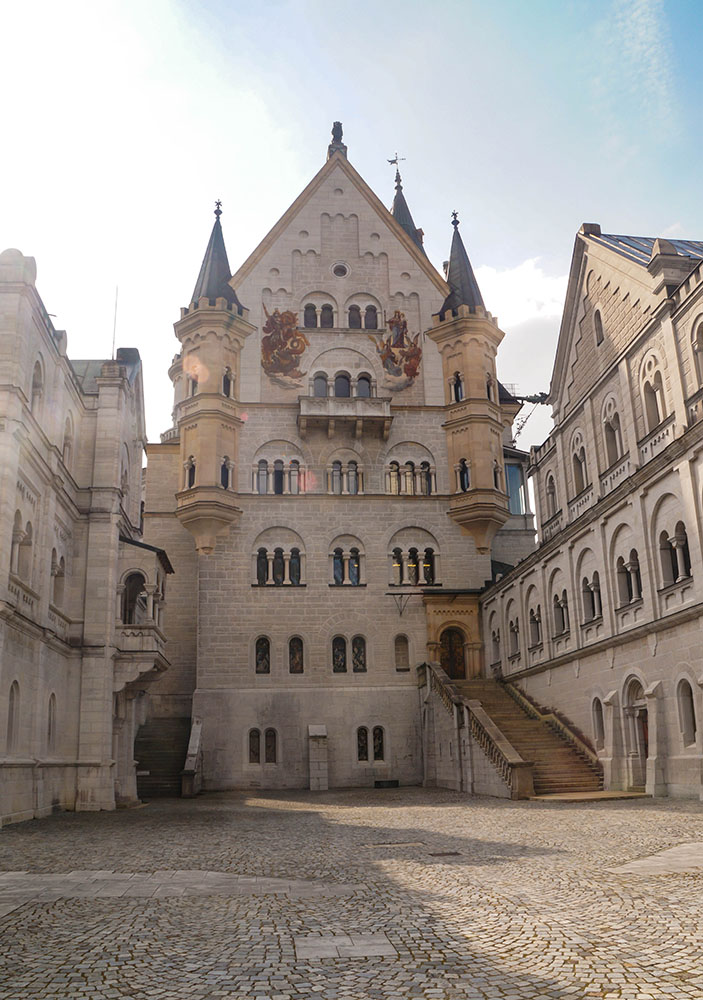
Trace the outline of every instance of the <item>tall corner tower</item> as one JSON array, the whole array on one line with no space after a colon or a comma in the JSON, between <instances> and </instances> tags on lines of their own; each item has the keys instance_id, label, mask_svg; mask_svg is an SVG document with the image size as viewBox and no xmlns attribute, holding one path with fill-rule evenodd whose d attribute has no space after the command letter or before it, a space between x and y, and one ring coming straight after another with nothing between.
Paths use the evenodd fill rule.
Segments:
<instances>
[{"instance_id":1,"label":"tall corner tower","mask_svg":"<svg viewBox=\"0 0 703 1000\"><path fill-rule=\"evenodd\" d=\"M504 336L493 316L486 310L471 264L460 234L457 213L452 213L454 230L447 279L451 291L439 312L433 316L433 326L426 335L436 343L441 354L445 391L446 419L444 423L452 491L448 515L473 539L478 552L487 553L495 535L509 518L509 510L504 481L502 437L504 426L496 374L497 349Z\"/></svg>"},{"instance_id":2,"label":"tall corner tower","mask_svg":"<svg viewBox=\"0 0 703 1000\"><path fill-rule=\"evenodd\" d=\"M181 309L181 318L173 327L182 347L169 372L174 385L174 426L178 428L183 472L181 488L176 495L178 519L194 537L197 551L204 554L212 553L217 535L239 520L241 513L235 488L235 469L238 458L241 417L238 384L240 354L244 341L255 329L248 321L248 310L243 307L230 283L231 275L220 221L221 209L218 201L215 210L216 218L189 307Z\"/></svg>"}]
</instances>

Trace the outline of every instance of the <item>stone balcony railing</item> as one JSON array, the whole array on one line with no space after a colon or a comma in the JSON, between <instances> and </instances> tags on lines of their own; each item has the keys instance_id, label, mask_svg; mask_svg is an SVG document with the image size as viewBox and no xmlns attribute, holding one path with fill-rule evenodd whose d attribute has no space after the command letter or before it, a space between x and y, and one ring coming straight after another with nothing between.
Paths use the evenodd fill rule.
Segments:
<instances>
[{"instance_id":1,"label":"stone balcony railing","mask_svg":"<svg viewBox=\"0 0 703 1000\"><path fill-rule=\"evenodd\" d=\"M390 397L324 397L300 396L299 401L298 425L301 437L305 438L310 428L315 427L325 429L329 437L333 437L338 424L354 424L355 437L359 438L364 434L381 434L384 440L388 438L392 417L390 410Z\"/></svg>"},{"instance_id":2,"label":"stone balcony railing","mask_svg":"<svg viewBox=\"0 0 703 1000\"><path fill-rule=\"evenodd\" d=\"M588 485L585 489L580 492L569 504L569 520L572 521L577 518L595 502L595 492L592 485Z\"/></svg>"},{"instance_id":3,"label":"stone balcony railing","mask_svg":"<svg viewBox=\"0 0 703 1000\"><path fill-rule=\"evenodd\" d=\"M604 496L611 492L626 478L630 475L631 470L629 457L629 453L623 456L600 476L600 486L601 496Z\"/></svg>"},{"instance_id":4,"label":"stone balcony railing","mask_svg":"<svg viewBox=\"0 0 703 1000\"><path fill-rule=\"evenodd\" d=\"M643 464L649 461L664 450L674 439L676 427L675 422L675 415L673 413L663 421L648 435L638 442L640 464Z\"/></svg>"},{"instance_id":5,"label":"stone balcony railing","mask_svg":"<svg viewBox=\"0 0 703 1000\"><path fill-rule=\"evenodd\" d=\"M703 387L686 400L686 408L688 416L688 420L689 426L699 422L703 417Z\"/></svg>"},{"instance_id":6,"label":"stone balcony railing","mask_svg":"<svg viewBox=\"0 0 703 1000\"><path fill-rule=\"evenodd\" d=\"M40 596L22 580L14 574L10 574L8 585L10 600L14 602L18 612L30 618L36 618L39 608Z\"/></svg>"},{"instance_id":7,"label":"stone balcony railing","mask_svg":"<svg viewBox=\"0 0 703 1000\"><path fill-rule=\"evenodd\" d=\"M549 540L561 530L563 526L563 512L560 510L541 525L541 530L542 540L546 542Z\"/></svg>"}]
</instances>

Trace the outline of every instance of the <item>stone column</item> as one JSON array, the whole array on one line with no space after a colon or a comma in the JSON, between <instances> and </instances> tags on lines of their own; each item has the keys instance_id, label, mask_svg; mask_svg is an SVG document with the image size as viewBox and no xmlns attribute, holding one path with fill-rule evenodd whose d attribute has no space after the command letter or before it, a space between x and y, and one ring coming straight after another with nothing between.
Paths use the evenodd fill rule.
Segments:
<instances>
[{"instance_id":1,"label":"stone column","mask_svg":"<svg viewBox=\"0 0 703 1000\"><path fill-rule=\"evenodd\" d=\"M274 574L273 570L274 556L274 552L267 552L267 574L266 585L274 585Z\"/></svg>"},{"instance_id":2,"label":"stone column","mask_svg":"<svg viewBox=\"0 0 703 1000\"><path fill-rule=\"evenodd\" d=\"M274 470L267 465L266 475L267 477L267 495L274 495Z\"/></svg>"},{"instance_id":3,"label":"stone column","mask_svg":"<svg viewBox=\"0 0 703 1000\"><path fill-rule=\"evenodd\" d=\"M630 578L632 596L631 600L632 602L640 600L642 595L641 594L639 576L637 571L639 568L638 564L634 562L627 562L626 568Z\"/></svg>"},{"instance_id":4,"label":"stone column","mask_svg":"<svg viewBox=\"0 0 703 1000\"><path fill-rule=\"evenodd\" d=\"M342 495L349 495L348 482L348 464L343 464L341 471L341 485Z\"/></svg>"},{"instance_id":5,"label":"stone column","mask_svg":"<svg viewBox=\"0 0 703 1000\"><path fill-rule=\"evenodd\" d=\"M677 540L675 536L669 539L674 551L676 561L677 569L676 577L674 582L678 582L684 578L685 570L683 555L681 551L682 547L682 543Z\"/></svg>"},{"instance_id":6,"label":"stone column","mask_svg":"<svg viewBox=\"0 0 703 1000\"><path fill-rule=\"evenodd\" d=\"M349 567L350 553L345 551L343 554L343 584L350 584Z\"/></svg>"},{"instance_id":7,"label":"stone column","mask_svg":"<svg viewBox=\"0 0 703 1000\"><path fill-rule=\"evenodd\" d=\"M291 556L290 552L284 552L283 556L284 562L284 574L283 585L290 585L290 562Z\"/></svg>"},{"instance_id":8,"label":"stone column","mask_svg":"<svg viewBox=\"0 0 703 1000\"><path fill-rule=\"evenodd\" d=\"M431 489L433 494L436 494L437 490L436 470L433 466L431 469Z\"/></svg>"},{"instance_id":9,"label":"stone column","mask_svg":"<svg viewBox=\"0 0 703 1000\"><path fill-rule=\"evenodd\" d=\"M283 473L283 495L290 495L290 463L284 464Z\"/></svg>"}]
</instances>

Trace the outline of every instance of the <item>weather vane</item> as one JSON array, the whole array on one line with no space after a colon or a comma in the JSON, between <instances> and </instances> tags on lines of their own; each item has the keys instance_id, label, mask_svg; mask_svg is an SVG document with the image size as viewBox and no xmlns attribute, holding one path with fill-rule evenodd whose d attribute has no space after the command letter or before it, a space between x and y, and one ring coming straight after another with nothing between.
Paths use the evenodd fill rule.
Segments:
<instances>
[{"instance_id":1,"label":"weather vane","mask_svg":"<svg viewBox=\"0 0 703 1000\"><path fill-rule=\"evenodd\" d=\"M399 157L397 150L393 159L389 159L388 162L391 165L396 165L397 168L400 161L405 161L406 157Z\"/></svg>"}]
</instances>

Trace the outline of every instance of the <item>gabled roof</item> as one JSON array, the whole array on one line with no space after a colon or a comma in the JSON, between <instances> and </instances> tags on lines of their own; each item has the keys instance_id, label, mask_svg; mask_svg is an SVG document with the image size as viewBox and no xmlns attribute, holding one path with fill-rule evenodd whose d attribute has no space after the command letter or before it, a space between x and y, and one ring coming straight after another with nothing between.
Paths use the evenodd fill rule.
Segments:
<instances>
[{"instance_id":1,"label":"gabled roof","mask_svg":"<svg viewBox=\"0 0 703 1000\"><path fill-rule=\"evenodd\" d=\"M220 221L221 210L219 200L216 204L215 214L216 218L206 250L195 287L190 302L197 302L201 298L207 298L214 305L216 299L222 297L232 304L242 307L233 288L229 283L231 278L231 273L226 251L222 229Z\"/></svg>"},{"instance_id":2,"label":"gabled roof","mask_svg":"<svg viewBox=\"0 0 703 1000\"><path fill-rule=\"evenodd\" d=\"M447 279L450 289L450 293L447 297L440 312L441 319L446 311L455 309L460 305L465 305L472 309L478 307L485 308L481 293L466 250L459 232L459 221L456 212L453 215L452 224L454 228Z\"/></svg>"},{"instance_id":3,"label":"gabled roof","mask_svg":"<svg viewBox=\"0 0 703 1000\"><path fill-rule=\"evenodd\" d=\"M446 283L431 264L425 254L392 215L343 154L336 150L297 198L232 277L231 282L234 286L240 286L261 258L276 241L303 207L312 197L327 177L336 169L341 169L379 217L385 223L415 260L418 265L435 285L442 295L446 296L448 289Z\"/></svg>"},{"instance_id":4,"label":"gabled roof","mask_svg":"<svg viewBox=\"0 0 703 1000\"><path fill-rule=\"evenodd\" d=\"M391 213L393 217L423 253L425 254L420 232L416 227L403 192L401 177L398 169L396 170L395 183L395 188L396 192L391 210Z\"/></svg>"}]
</instances>

